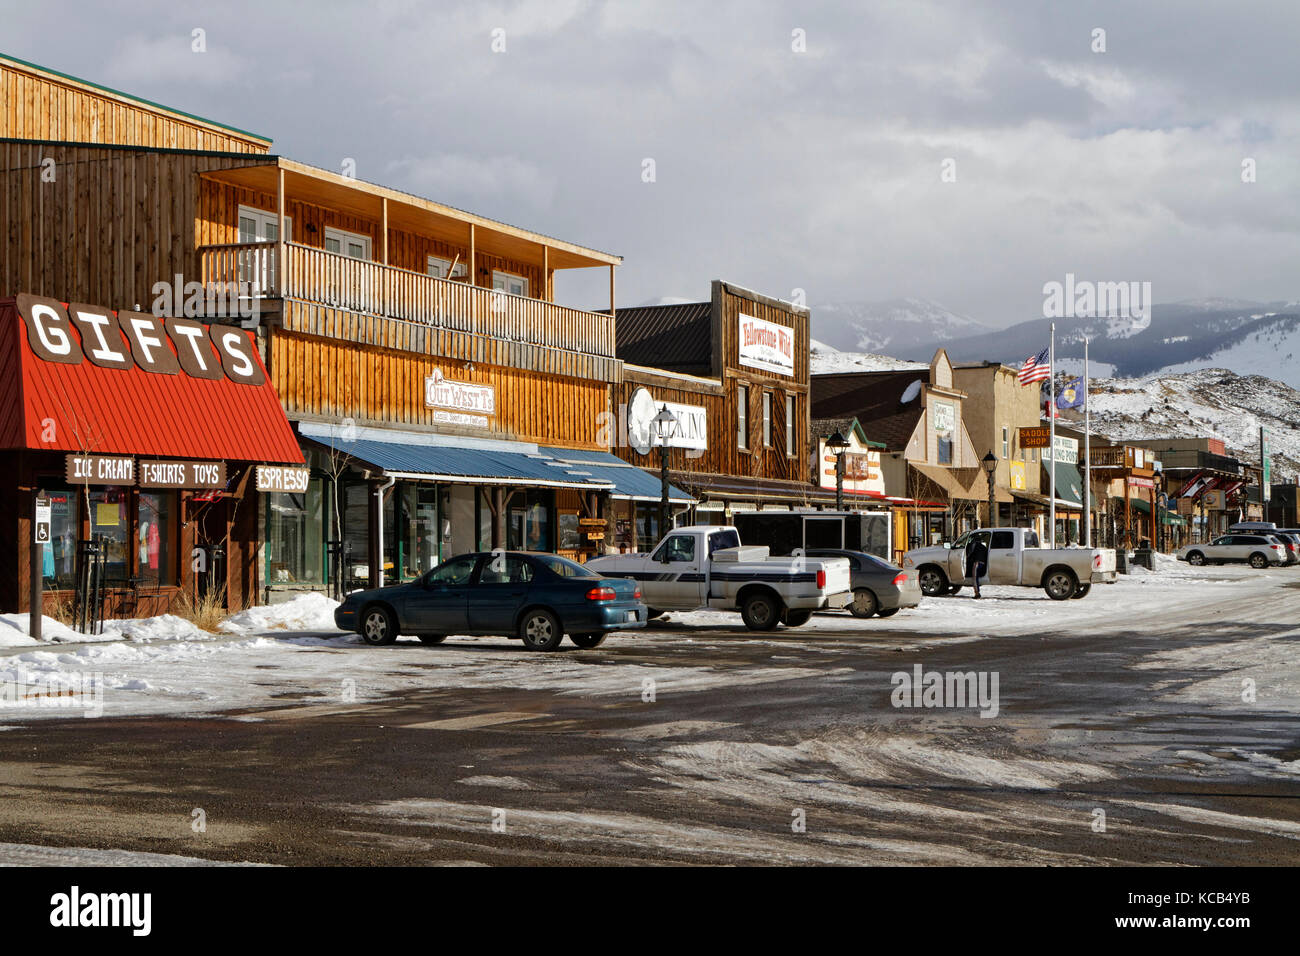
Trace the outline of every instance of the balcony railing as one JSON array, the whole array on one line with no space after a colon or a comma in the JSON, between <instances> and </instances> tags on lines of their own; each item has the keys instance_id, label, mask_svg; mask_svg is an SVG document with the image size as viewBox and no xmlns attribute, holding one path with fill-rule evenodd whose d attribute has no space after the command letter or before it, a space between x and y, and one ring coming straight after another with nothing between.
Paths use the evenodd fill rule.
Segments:
<instances>
[{"instance_id":1,"label":"balcony railing","mask_svg":"<svg viewBox=\"0 0 1300 956\"><path fill-rule=\"evenodd\" d=\"M278 275L276 243L246 243L200 247L203 283L247 282L254 296L296 298L360 312L530 344L570 350L611 358L615 355L614 321L608 316L345 256L296 243L284 243L283 276Z\"/></svg>"}]
</instances>

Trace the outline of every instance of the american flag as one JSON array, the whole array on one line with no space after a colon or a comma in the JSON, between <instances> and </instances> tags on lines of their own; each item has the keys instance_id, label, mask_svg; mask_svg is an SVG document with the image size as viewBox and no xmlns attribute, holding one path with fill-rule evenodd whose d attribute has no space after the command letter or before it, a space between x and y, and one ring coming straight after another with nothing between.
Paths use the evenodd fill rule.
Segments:
<instances>
[{"instance_id":1,"label":"american flag","mask_svg":"<svg viewBox=\"0 0 1300 956\"><path fill-rule=\"evenodd\" d=\"M1049 379L1051 375L1051 366L1049 360L1049 348L1044 348L1038 355L1028 358L1022 367L1018 375L1018 381L1021 386Z\"/></svg>"}]
</instances>

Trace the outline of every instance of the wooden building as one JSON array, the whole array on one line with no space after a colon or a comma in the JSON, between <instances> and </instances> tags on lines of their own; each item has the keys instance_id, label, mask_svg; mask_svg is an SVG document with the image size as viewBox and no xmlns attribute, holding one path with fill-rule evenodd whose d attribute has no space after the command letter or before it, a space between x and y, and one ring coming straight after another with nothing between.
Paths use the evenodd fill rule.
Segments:
<instances>
[{"instance_id":1,"label":"wooden building","mask_svg":"<svg viewBox=\"0 0 1300 956\"><path fill-rule=\"evenodd\" d=\"M712 282L710 301L620 309L617 314L617 355L624 363L621 381L614 383L612 404L619 428L608 437L616 455L658 474L661 449L653 419L665 406L676 417L667 451L671 481L697 500L688 510L693 521L726 523L734 511L770 507L815 507L833 503L835 498L809 481L811 445L809 429L809 311L721 280ZM644 549L661 535L656 504L627 505L618 516L617 546L627 550Z\"/></svg>"},{"instance_id":2,"label":"wooden building","mask_svg":"<svg viewBox=\"0 0 1300 956\"><path fill-rule=\"evenodd\" d=\"M493 546L536 547L580 557L605 547L603 515L611 502L658 498L658 482L606 450L610 386L623 380L615 345L614 270L622 258L270 153L269 140L13 60L0 60L3 82L22 102L8 106L0 146L0 290L238 324L252 332L270 381L297 433L311 478L303 490L264 486L256 503L256 590L261 600L278 600L301 590L371 585L409 578L449 553ZM575 268L608 270L609 310L595 313L554 302L555 271Z\"/></svg>"}]
</instances>

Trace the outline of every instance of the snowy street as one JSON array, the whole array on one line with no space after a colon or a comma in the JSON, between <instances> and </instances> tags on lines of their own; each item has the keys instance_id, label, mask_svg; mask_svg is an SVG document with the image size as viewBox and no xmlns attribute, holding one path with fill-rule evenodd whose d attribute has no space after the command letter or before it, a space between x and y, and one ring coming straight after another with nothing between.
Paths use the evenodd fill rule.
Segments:
<instances>
[{"instance_id":1,"label":"snowy street","mask_svg":"<svg viewBox=\"0 0 1300 956\"><path fill-rule=\"evenodd\" d=\"M963 593L884 620L820 614L807 626L755 637L732 614L680 614L590 651L527 654L517 642L485 638L371 648L331 627L331 603L316 597L235 617L222 635L207 635L174 618L114 623L113 641L30 644L13 614L0 623L0 678L7 690L0 726L0 862L131 860L146 852L179 859L269 863L584 862L652 861L766 863L1298 863L1300 814L1294 805L1300 758L1295 728L1300 705L1300 569L1191 568L1165 560L1154 574L1139 571L1078 601L1052 602L1036 589L989 588L980 602ZM926 696L899 686L933 672L977 674L981 701Z\"/></svg>"}]
</instances>

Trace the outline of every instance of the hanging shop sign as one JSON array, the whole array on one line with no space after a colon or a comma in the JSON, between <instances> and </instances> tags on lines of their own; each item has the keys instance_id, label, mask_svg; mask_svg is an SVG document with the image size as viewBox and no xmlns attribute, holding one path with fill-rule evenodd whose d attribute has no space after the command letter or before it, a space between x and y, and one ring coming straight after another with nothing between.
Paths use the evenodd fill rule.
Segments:
<instances>
[{"instance_id":1,"label":"hanging shop sign","mask_svg":"<svg viewBox=\"0 0 1300 956\"><path fill-rule=\"evenodd\" d=\"M1044 449L1050 446L1050 427L1033 427L1020 427L1019 432L1020 447L1027 449Z\"/></svg>"},{"instance_id":2,"label":"hanging shop sign","mask_svg":"<svg viewBox=\"0 0 1300 956\"><path fill-rule=\"evenodd\" d=\"M1056 462L1078 464L1078 440L1067 436L1057 435L1055 441L1053 458Z\"/></svg>"},{"instance_id":3,"label":"hanging shop sign","mask_svg":"<svg viewBox=\"0 0 1300 956\"><path fill-rule=\"evenodd\" d=\"M794 377L794 329L741 313L738 316L739 361L742 365L768 372L789 377Z\"/></svg>"},{"instance_id":4,"label":"hanging shop sign","mask_svg":"<svg viewBox=\"0 0 1300 956\"><path fill-rule=\"evenodd\" d=\"M226 486L226 465L224 461L156 460L141 460L138 464L138 484L143 488L202 489L220 489Z\"/></svg>"},{"instance_id":5,"label":"hanging shop sign","mask_svg":"<svg viewBox=\"0 0 1300 956\"><path fill-rule=\"evenodd\" d=\"M258 492L275 493L303 493L307 491L310 478L310 470L305 467L258 465L255 470L255 487Z\"/></svg>"},{"instance_id":6,"label":"hanging shop sign","mask_svg":"<svg viewBox=\"0 0 1300 956\"><path fill-rule=\"evenodd\" d=\"M150 373L210 379L226 378L241 384L260 386L266 381L248 333L236 326L206 325L192 318L160 317L149 314L75 303L64 306L54 299L22 294L15 297L32 352L43 361L77 365L85 361L102 368L123 370L137 367Z\"/></svg>"},{"instance_id":7,"label":"hanging shop sign","mask_svg":"<svg viewBox=\"0 0 1300 956\"><path fill-rule=\"evenodd\" d=\"M65 478L69 483L80 484L115 485L132 485L136 484L135 462L134 458L126 457L70 454L65 457Z\"/></svg>"},{"instance_id":8,"label":"hanging shop sign","mask_svg":"<svg viewBox=\"0 0 1300 956\"><path fill-rule=\"evenodd\" d=\"M425 378L425 406L436 409L447 409L451 411L435 411L434 418L435 423L487 427L489 416L495 415L495 388L490 385L446 379L440 369L435 369L433 374Z\"/></svg>"}]
</instances>

